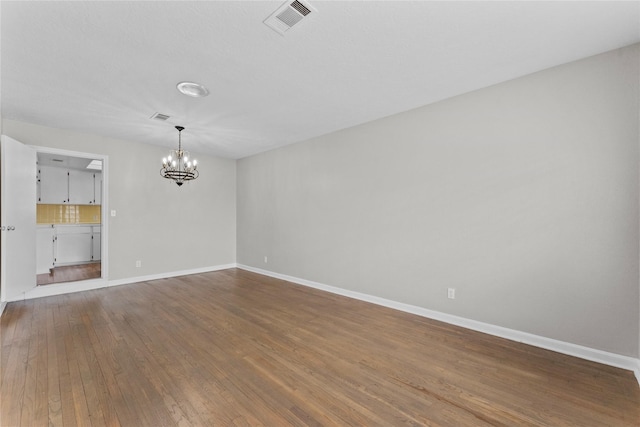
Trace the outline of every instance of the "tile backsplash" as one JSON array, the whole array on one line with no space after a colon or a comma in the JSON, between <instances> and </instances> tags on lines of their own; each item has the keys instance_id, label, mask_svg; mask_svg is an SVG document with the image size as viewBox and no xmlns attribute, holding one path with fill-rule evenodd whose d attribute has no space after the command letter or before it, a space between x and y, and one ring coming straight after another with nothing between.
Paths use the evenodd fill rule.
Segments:
<instances>
[{"instance_id":1,"label":"tile backsplash","mask_svg":"<svg viewBox=\"0 0 640 427\"><path fill-rule=\"evenodd\" d=\"M83 205L61 204L37 204L37 209L36 214L37 224L97 224L101 223L101 205Z\"/></svg>"}]
</instances>

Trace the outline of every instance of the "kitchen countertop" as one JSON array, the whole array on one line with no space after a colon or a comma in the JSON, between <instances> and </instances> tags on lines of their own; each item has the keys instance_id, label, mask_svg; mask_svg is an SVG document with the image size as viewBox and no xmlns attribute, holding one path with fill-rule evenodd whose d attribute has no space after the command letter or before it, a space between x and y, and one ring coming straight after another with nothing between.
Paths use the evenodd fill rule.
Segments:
<instances>
[{"instance_id":1,"label":"kitchen countertop","mask_svg":"<svg viewBox=\"0 0 640 427\"><path fill-rule=\"evenodd\" d=\"M49 223L45 224L37 224L37 228L43 228L62 227L66 227L85 226L101 226L101 223L84 223L64 224L54 224Z\"/></svg>"}]
</instances>

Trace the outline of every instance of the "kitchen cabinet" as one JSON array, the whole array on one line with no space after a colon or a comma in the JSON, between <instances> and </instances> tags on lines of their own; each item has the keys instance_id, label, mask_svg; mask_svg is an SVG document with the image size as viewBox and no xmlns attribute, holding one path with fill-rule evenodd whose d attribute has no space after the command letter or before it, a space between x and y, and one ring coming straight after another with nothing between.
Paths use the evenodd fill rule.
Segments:
<instances>
[{"instance_id":1,"label":"kitchen cabinet","mask_svg":"<svg viewBox=\"0 0 640 427\"><path fill-rule=\"evenodd\" d=\"M102 203L102 173L100 172L96 172L98 173L94 173L94 204L101 205Z\"/></svg>"},{"instance_id":2,"label":"kitchen cabinet","mask_svg":"<svg viewBox=\"0 0 640 427\"><path fill-rule=\"evenodd\" d=\"M38 227L36 231L36 274L48 274L50 269L54 267L54 228L50 225L45 227Z\"/></svg>"},{"instance_id":3,"label":"kitchen cabinet","mask_svg":"<svg viewBox=\"0 0 640 427\"><path fill-rule=\"evenodd\" d=\"M82 263L91 261L92 245L92 226L74 226L59 226L55 227L56 231L55 248L55 265L66 265Z\"/></svg>"},{"instance_id":4,"label":"kitchen cabinet","mask_svg":"<svg viewBox=\"0 0 640 427\"><path fill-rule=\"evenodd\" d=\"M69 203L68 172L67 168L61 168L50 166L40 166L39 169L40 197L38 202L44 204L60 204Z\"/></svg>"},{"instance_id":5,"label":"kitchen cabinet","mask_svg":"<svg viewBox=\"0 0 640 427\"><path fill-rule=\"evenodd\" d=\"M49 273L49 269L60 266L86 263L93 261L99 261L101 257L101 225L53 225L43 226L37 226L36 235L36 256L37 274Z\"/></svg>"},{"instance_id":6,"label":"kitchen cabinet","mask_svg":"<svg viewBox=\"0 0 640 427\"><path fill-rule=\"evenodd\" d=\"M96 261L101 259L101 226L92 226L92 261Z\"/></svg>"},{"instance_id":7,"label":"kitchen cabinet","mask_svg":"<svg viewBox=\"0 0 640 427\"><path fill-rule=\"evenodd\" d=\"M92 172L87 172L73 169L68 171L69 183L69 203L74 204L94 204L94 177Z\"/></svg>"},{"instance_id":8,"label":"kitchen cabinet","mask_svg":"<svg viewBox=\"0 0 640 427\"><path fill-rule=\"evenodd\" d=\"M102 174L89 171L61 168L53 166L43 165L38 168L38 197L37 202L43 204L75 204L80 205L101 204L101 188Z\"/></svg>"}]
</instances>

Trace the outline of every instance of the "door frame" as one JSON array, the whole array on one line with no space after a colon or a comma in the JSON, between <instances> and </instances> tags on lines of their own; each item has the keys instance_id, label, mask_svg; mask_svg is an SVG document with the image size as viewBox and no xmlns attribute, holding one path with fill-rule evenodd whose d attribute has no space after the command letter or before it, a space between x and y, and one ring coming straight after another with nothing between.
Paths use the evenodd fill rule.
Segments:
<instances>
[{"instance_id":1,"label":"door frame","mask_svg":"<svg viewBox=\"0 0 640 427\"><path fill-rule=\"evenodd\" d=\"M102 161L101 207L101 243L101 277L98 279L91 279L73 282L67 282L56 284L51 284L44 286L50 291L54 291L56 287L63 287L67 288L76 284L81 284L94 285L100 283L106 283L108 280L108 244L109 228L108 213L109 215L108 203L109 199L108 194L108 174L109 170L108 165L108 155L73 151L42 146L30 145L36 152L36 156L39 153L55 154L63 156L93 159L97 159ZM37 289L42 287L35 286ZM34 292L39 294L40 292Z\"/></svg>"}]
</instances>

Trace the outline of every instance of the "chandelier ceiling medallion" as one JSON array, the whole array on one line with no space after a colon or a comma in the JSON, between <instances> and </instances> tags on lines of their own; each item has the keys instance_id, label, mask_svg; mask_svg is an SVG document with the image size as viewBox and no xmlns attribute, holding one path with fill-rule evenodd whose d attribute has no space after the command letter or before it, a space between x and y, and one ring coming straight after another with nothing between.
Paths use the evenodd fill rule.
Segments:
<instances>
[{"instance_id":1,"label":"chandelier ceiling medallion","mask_svg":"<svg viewBox=\"0 0 640 427\"><path fill-rule=\"evenodd\" d=\"M182 126L175 126L179 133L179 141L178 150L171 150L168 156L162 159L162 168L160 172L161 176L168 179L172 179L179 187L186 181L190 181L198 178L199 174L197 170L197 160L190 160L189 152L182 149L181 142L181 133L185 128Z\"/></svg>"}]
</instances>

